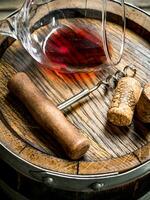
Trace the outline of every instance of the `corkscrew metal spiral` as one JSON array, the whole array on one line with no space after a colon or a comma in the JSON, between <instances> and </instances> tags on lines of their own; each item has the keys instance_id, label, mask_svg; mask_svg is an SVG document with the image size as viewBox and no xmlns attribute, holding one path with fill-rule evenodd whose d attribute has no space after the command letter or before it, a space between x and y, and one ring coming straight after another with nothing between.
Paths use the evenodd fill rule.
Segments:
<instances>
[{"instance_id":1,"label":"corkscrew metal spiral","mask_svg":"<svg viewBox=\"0 0 150 200\"><path fill-rule=\"evenodd\" d=\"M98 82L95 86L90 89L87 89L89 88L83 90L79 93L68 99L62 103L57 106L58 109L63 110L67 108L73 104L77 102L83 98L87 96L91 93L98 89L100 86L105 85L108 89L113 83L113 88L115 84L121 77L131 76L129 77L134 77L136 74L136 69L132 66L127 65L127 66L124 67L123 71L119 70L118 69L114 75L111 75L107 76L105 80L101 81Z\"/></svg>"}]
</instances>

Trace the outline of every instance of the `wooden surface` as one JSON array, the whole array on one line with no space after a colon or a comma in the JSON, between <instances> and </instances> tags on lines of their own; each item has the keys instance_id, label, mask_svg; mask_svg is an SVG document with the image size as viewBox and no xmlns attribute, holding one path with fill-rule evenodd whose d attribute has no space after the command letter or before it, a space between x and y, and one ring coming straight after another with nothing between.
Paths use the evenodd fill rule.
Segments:
<instances>
[{"instance_id":1,"label":"wooden surface","mask_svg":"<svg viewBox=\"0 0 150 200\"><path fill-rule=\"evenodd\" d=\"M66 99L79 92L84 88L93 86L100 80L106 77L109 73L113 73L118 69L123 69L126 64L135 64L137 71L136 79L143 84L150 80L150 45L148 40L150 32L150 18L142 13L140 16L139 12L128 8L128 16L136 21L132 14L137 16L140 21L134 22L130 20L127 21L126 43L124 55L120 64L115 67L98 73L80 74L64 74L56 73L38 65L28 54L22 47L18 41L11 44L3 54L0 66L0 103L1 107L0 112L0 141L11 150L26 160L38 166L48 169L61 172L73 174L95 174L111 172L122 172L135 167L150 159L149 149L150 151L150 131L149 126L143 124L135 116L131 126L121 128L113 125L107 122L107 112L112 96L111 89L106 95L104 89L100 88L89 96L65 111L66 117L76 126L85 132L85 136L90 140L91 145L90 149L80 161L72 162L68 160L61 154L61 150L52 138L51 138L40 128L20 101L8 92L7 85L8 80L18 71L25 71L41 91L45 93L55 104L59 104ZM111 24L110 26L116 38L120 29L117 25ZM92 23L98 31L100 25L98 21L93 19L88 19L87 23ZM84 19L80 19L78 23L85 23ZM138 22L141 26L144 20L144 27L138 26Z\"/></svg>"},{"instance_id":2,"label":"wooden surface","mask_svg":"<svg viewBox=\"0 0 150 200\"><path fill-rule=\"evenodd\" d=\"M21 7L24 1L25 0L1 0L0 5L0 19L2 19L6 17L10 14L17 9ZM150 1L148 0L127 0L124 2L132 4L141 8L147 12L150 13Z\"/></svg>"},{"instance_id":3,"label":"wooden surface","mask_svg":"<svg viewBox=\"0 0 150 200\"><path fill-rule=\"evenodd\" d=\"M130 3L137 6L145 8L150 6L150 1L148 0L126 0L128 1L124 1Z\"/></svg>"},{"instance_id":4,"label":"wooden surface","mask_svg":"<svg viewBox=\"0 0 150 200\"><path fill-rule=\"evenodd\" d=\"M1 0L0 3L0 19L3 19L9 15L16 10L21 7L24 1L25 0Z\"/></svg>"}]
</instances>

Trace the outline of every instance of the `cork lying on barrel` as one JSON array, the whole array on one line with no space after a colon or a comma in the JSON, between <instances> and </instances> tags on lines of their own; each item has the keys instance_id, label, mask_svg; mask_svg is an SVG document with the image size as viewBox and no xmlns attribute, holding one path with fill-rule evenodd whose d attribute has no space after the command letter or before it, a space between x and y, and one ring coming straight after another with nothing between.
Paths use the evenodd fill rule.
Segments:
<instances>
[{"instance_id":1,"label":"cork lying on barrel","mask_svg":"<svg viewBox=\"0 0 150 200\"><path fill-rule=\"evenodd\" d=\"M140 98L138 103L136 107L136 112L138 117L142 122L146 123L150 123L150 83L146 83L144 87Z\"/></svg>"},{"instance_id":2,"label":"cork lying on barrel","mask_svg":"<svg viewBox=\"0 0 150 200\"><path fill-rule=\"evenodd\" d=\"M13 76L13 77L8 83L8 87L10 91L20 99L25 105L29 111L38 123L50 134L57 140L64 150L66 154L71 159L76 160L74 159L78 159L81 157L86 153L89 148L89 140L72 124L67 120L63 114L45 95L37 88L26 74L22 72L20 72Z\"/></svg>"},{"instance_id":3,"label":"cork lying on barrel","mask_svg":"<svg viewBox=\"0 0 150 200\"><path fill-rule=\"evenodd\" d=\"M135 107L140 97L141 91L142 90L141 85L135 78L129 77L124 77L120 79L114 92L113 98L109 109L107 117L108 117L108 121L109 121L115 125L120 126L127 126L131 124L134 113Z\"/></svg>"}]
</instances>

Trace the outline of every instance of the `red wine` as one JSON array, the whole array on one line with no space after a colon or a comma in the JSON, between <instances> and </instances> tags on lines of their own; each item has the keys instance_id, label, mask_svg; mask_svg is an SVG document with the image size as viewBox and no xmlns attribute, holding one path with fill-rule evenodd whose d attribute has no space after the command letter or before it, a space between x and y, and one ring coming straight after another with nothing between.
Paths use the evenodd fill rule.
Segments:
<instances>
[{"instance_id":1,"label":"red wine","mask_svg":"<svg viewBox=\"0 0 150 200\"><path fill-rule=\"evenodd\" d=\"M52 31L47 37L45 43L43 47L44 52L49 61L55 66L59 66L60 69L77 69L82 70L82 69L95 67L105 63L107 63L105 54L103 48L102 42L102 38L99 36L88 31L87 29L75 26L70 27L65 25L56 28L52 30Z\"/></svg>"}]
</instances>

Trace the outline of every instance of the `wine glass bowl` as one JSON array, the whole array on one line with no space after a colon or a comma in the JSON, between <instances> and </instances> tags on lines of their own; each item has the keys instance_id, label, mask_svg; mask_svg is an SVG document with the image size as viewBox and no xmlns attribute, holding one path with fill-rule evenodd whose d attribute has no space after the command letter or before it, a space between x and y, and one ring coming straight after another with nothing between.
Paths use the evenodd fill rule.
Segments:
<instances>
[{"instance_id":1,"label":"wine glass bowl","mask_svg":"<svg viewBox=\"0 0 150 200\"><path fill-rule=\"evenodd\" d=\"M124 2L120 3L113 1L93 0L92 2L89 0L74 0L76 1L68 0L26 0L21 9L12 17L8 19L14 31L13 34L21 42L24 47L34 59L45 67L63 72L83 72L96 71L112 65L117 64L120 60L123 52L124 40L125 36L124 33L125 29ZM114 38L108 18L110 12L118 16L119 21L122 21L120 26L121 30L119 34Z\"/></svg>"}]
</instances>

